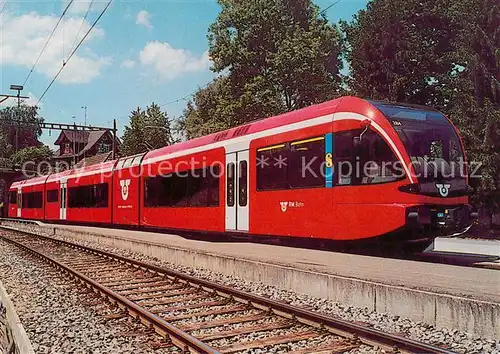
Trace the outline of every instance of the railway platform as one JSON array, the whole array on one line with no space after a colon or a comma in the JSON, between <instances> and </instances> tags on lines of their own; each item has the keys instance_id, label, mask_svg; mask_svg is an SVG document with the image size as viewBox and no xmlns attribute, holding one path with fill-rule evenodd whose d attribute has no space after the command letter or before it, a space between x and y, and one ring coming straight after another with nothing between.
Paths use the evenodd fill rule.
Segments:
<instances>
[{"instance_id":1,"label":"railway platform","mask_svg":"<svg viewBox=\"0 0 500 354\"><path fill-rule=\"evenodd\" d=\"M40 234L51 235L70 240L84 240L148 255L173 263L194 268L203 268L212 271L274 286L278 288L327 299L384 313L405 317L441 328L451 328L465 331L485 338L500 339L500 270L468 267L338 253L326 251L294 248L264 244L202 241L187 239L175 235L91 227L44 224L21 224L3 220L3 225Z\"/></svg>"}]
</instances>

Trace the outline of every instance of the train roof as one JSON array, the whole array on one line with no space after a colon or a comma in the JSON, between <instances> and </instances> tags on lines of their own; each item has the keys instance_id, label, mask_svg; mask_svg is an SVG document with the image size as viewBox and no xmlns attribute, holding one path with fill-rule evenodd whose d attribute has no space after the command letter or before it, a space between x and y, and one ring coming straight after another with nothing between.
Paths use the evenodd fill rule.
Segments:
<instances>
[{"instance_id":1,"label":"train roof","mask_svg":"<svg viewBox=\"0 0 500 354\"><path fill-rule=\"evenodd\" d=\"M208 135L158 149L148 152L143 160L143 164L151 163L176 152L205 146L216 142L220 142L238 137L255 133L297 122L303 121L326 115L335 113L336 110L340 103L345 97L336 99L317 104L304 108L279 115L252 121L246 124ZM354 99L361 100L359 98Z\"/></svg>"},{"instance_id":2,"label":"train roof","mask_svg":"<svg viewBox=\"0 0 500 354\"><path fill-rule=\"evenodd\" d=\"M275 116L255 120L245 124L219 132L161 148L146 153L142 160L142 165L146 165L158 161L167 159L171 154L182 151L197 148L202 148L211 144L220 142L290 124L308 120L342 111L362 114L377 122L378 119L389 112L383 112L384 105L391 105L399 107L416 108L430 112L438 112L432 109L420 106L364 99L352 96L345 96ZM52 174L47 177L41 177L25 181L21 181L31 185L40 183L57 181L64 177L68 179L101 173L109 172L118 166L116 162L136 156L142 156L142 153L137 155L124 157L120 159L76 169L69 170L56 174ZM376 110L380 111L383 115L373 114ZM19 186L21 182L17 182L12 186Z\"/></svg>"},{"instance_id":3,"label":"train roof","mask_svg":"<svg viewBox=\"0 0 500 354\"><path fill-rule=\"evenodd\" d=\"M12 183L11 187L9 188L13 189L17 188L20 186L25 187L39 185L44 184L46 181L48 176L46 174L45 176L41 176L32 178L30 179L19 181Z\"/></svg>"}]
</instances>

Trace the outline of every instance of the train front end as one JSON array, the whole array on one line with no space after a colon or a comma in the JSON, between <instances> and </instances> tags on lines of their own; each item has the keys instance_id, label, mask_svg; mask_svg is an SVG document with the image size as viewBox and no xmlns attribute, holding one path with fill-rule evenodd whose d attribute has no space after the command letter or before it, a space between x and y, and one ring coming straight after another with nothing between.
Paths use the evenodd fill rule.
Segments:
<instances>
[{"instance_id":1,"label":"train front end","mask_svg":"<svg viewBox=\"0 0 500 354\"><path fill-rule=\"evenodd\" d=\"M405 199L409 205L406 209L406 228L421 233L427 237L460 235L469 229L477 215L469 204L469 178L474 177L468 170L463 144L457 130L453 125L443 114L438 111L422 107L392 104L382 102L370 101L374 106L380 110L391 124L405 148L407 154L405 163L411 173L408 183L398 187L401 197Z\"/></svg>"}]
</instances>

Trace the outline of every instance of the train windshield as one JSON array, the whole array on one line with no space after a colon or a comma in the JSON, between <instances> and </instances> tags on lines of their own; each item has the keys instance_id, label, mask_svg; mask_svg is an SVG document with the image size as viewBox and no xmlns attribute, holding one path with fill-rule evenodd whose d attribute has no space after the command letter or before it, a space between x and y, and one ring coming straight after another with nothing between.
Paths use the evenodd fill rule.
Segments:
<instances>
[{"instance_id":1,"label":"train windshield","mask_svg":"<svg viewBox=\"0 0 500 354\"><path fill-rule=\"evenodd\" d=\"M372 102L387 118L392 124L403 143L409 155L416 174L420 182L461 180L465 179L465 158L459 138L454 129L445 116L436 111L417 108Z\"/></svg>"}]
</instances>

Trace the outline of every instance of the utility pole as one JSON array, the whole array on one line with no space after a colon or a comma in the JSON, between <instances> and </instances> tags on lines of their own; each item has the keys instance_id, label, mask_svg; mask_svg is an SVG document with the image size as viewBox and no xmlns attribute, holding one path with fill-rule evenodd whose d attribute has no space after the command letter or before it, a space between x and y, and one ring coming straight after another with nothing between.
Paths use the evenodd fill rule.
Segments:
<instances>
[{"instance_id":1,"label":"utility pole","mask_svg":"<svg viewBox=\"0 0 500 354\"><path fill-rule=\"evenodd\" d=\"M117 123L115 118L113 121L113 135L112 152L112 159L115 160L116 158L116 148L117 130Z\"/></svg>"},{"instance_id":2,"label":"utility pole","mask_svg":"<svg viewBox=\"0 0 500 354\"><path fill-rule=\"evenodd\" d=\"M15 127L15 151L17 152L19 148L19 137L18 139L20 124L21 117L20 106L20 102L21 96L20 94L24 87L21 85L10 85L10 89L12 90L16 90L17 92L17 112L18 116L17 119L17 123Z\"/></svg>"},{"instance_id":3,"label":"utility pole","mask_svg":"<svg viewBox=\"0 0 500 354\"><path fill-rule=\"evenodd\" d=\"M85 112L84 115L84 125L87 125L87 106L81 106L82 110L83 108Z\"/></svg>"},{"instance_id":4,"label":"utility pole","mask_svg":"<svg viewBox=\"0 0 500 354\"><path fill-rule=\"evenodd\" d=\"M74 128L73 131L73 168L76 164L76 135L77 133L76 122L74 122L73 127Z\"/></svg>"}]
</instances>

